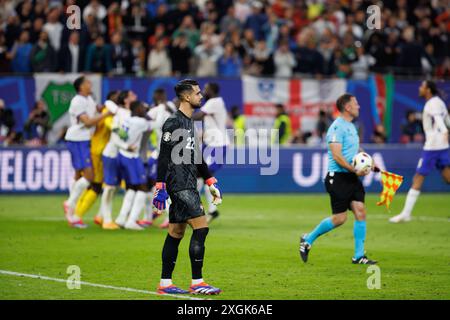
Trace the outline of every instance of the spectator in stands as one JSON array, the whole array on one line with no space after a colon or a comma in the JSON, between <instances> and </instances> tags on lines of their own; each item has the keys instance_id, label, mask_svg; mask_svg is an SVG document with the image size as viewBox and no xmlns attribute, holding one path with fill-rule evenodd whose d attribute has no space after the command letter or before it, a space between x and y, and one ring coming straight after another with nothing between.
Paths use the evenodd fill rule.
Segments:
<instances>
[{"instance_id":1,"label":"spectator in stands","mask_svg":"<svg viewBox=\"0 0 450 320\"><path fill-rule=\"evenodd\" d=\"M4 27L4 32L6 43L8 50L11 49L16 40L19 38L21 31L20 21L18 16L16 15L12 15L7 18L7 23L5 29Z\"/></svg>"},{"instance_id":2,"label":"spectator in stands","mask_svg":"<svg viewBox=\"0 0 450 320\"><path fill-rule=\"evenodd\" d=\"M166 45L170 45L170 39L166 35L166 29L164 25L165 24L160 23L156 24L154 32L148 37L148 43L150 51L154 46L155 46L157 41L163 39Z\"/></svg>"},{"instance_id":3,"label":"spectator in stands","mask_svg":"<svg viewBox=\"0 0 450 320\"><path fill-rule=\"evenodd\" d=\"M163 39L157 41L156 45L150 52L148 58L147 70L151 76L170 76L172 68L170 59Z\"/></svg>"},{"instance_id":4,"label":"spectator in stands","mask_svg":"<svg viewBox=\"0 0 450 320\"><path fill-rule=\"evenodd\" d=\"M423 130L422 123L416 116L416 112L413 110L408 110L406 113L406 123L402 125L402 135L400 140L402 143L419 142L424 142L424 134Z\"/></svg>"},{"instance_id":5,"label":"spectator in stands","mask_svg":"<svg viewBox=\"0 0 450 320\"><path fill-rule=\"evenodd\" d=\"M331 30L327 28L324 31L319 43L318 52L322 55L323 59L323 75L330 76L336 74L336 57L335 53L338 46L339 46L339 42L336 35L335 36Z\"/></svg>"},{"instance_id":6,"label":"spectator in stands","mask_svg":"<svg viewBox=\"0 0 450 320\"><path fill-rule=\"evenodd\" d=\"M123 31L124 22L123 24L123 17L118 2L112 2L108 8L107 13L105 20L107 27L109 37L111 37L114 33Z\"/></svg>"},{"instance_id":7,"label":"spectator in stands","mask_svg":"<svg viewBox=\"0 0 450 320\"><path fill-rule=\"evenodd\" d=\"M36 146L45 145L47 142L47 134L50 128L50 116L47 110L47 106L43 100L38 100L33 109L30 113L28 119L25 124L24 129L24 137L26 141L26 145L32 146Z\"/></svg>"},{"instance_id":8,"label":"spectator in stands","mask_svg":"<svg viewBox=\"0 0 450 320\"><path fill-rule=\"evenodd\" d=\"M7 146L11 144L14 140L16 136L15 127L15 121L13 112L11 109L6 107L4 100L0 99L0 145Z\"/></svg>"},{"instance_id":9,"label":"spectator in stands","mask_svg":"<svg viewBox=\"0 0 450 320\"><path fill-rule=\"evenodd\" d=\"M304 29L302 33L299 33L297 40L298 46L295 50L294 53L297 63L294 72L298 74L303 74L317 76L321 75L323 72L323 58L319 51L316 48L316 41L314 31L311 29Z\"/></svg>"},{"instance_id":10,"label":"spectator in stands","mask_svg":"<svg viewBox=\"0 0 450 320\"><path fill-rule=\"evenodd\" d=\"M132 59L132 55L129 47L126 43L122 41L122 36L120 32L115 32L111 37L111 42L110 49L112 68L111 73L118 75L122 75L126 73L131 73L132 63L133 63Z\"/></svg>"},{"instance_id":11,"label":"spectator in stands","mask_svg":"<svg viewBox=\"0 0 450 320\"><path fill-rule=\"evenodd\" d=\"M33 47L30 54L31 60L32 72L51 72L55 71L56 67L57 60L57 56L55 51L49 42L48 35L46 31L41 31L39 39L37 43Z\"/></svg>"},{"instance_id":12,"label":"spectator in stands","mask_svg":"<svg viewBox=\"0 0 450 320\"><path fill-rule=\"evenodd\" d=\"M368 55L365 54L364 49L364 48L360 42L358 41L356 45L356 52L357 60L355 61L351 64L351 68L352 78L355 79L359 79L364 80L368 78L369 74L369 70L371 66L375 64L375 60L372 56Z\"/></svg>"},{"instance_id":13,"label":"spectator in stands","mask_svg":"<svg viewBox=\"0 0 450 320\"><path fill-rule=\"evenodd\" d=\"M384 126L381 124L377 124L374 129L371 139L371 143L379 144L383 144L387 142L387 138Z\"/></svg>"},{"instance_id":14,"label":"spectator in stands","mask_svg":"<svg viewBox=\"0 0 450 320\"><path fill-rule=\"evenodd\" d=\"M200 77L215 76L217 75L217 63L218 59L222 56L223 52L222 47L218 45L214 45L210 38L205 38L201 44L195 48L194 53L197 61L196 62L197 66L196 71L196 76Z\"/></svg>"},{"instance_id":15,"label":"spectator in stands","mask_svg":"<svg viewBox=\"0 0 450 320\"><path fill-rule=\"evenodd\" d=\"M229 42L224 45L224 51L223 55L219 58L218 63L218 75L228 77L239 77L241 73L241 67L242 63L239 55L235 52L234 47L232 43Z\"/></svg>"},{"instance_id":16,"label":"spectator in stands","mask_svg":"<svg viewBox=\"0 0 450 320\"><path fill-rule=\"evenodd\" d=\"M132 71L135 75L139 76L143 76L145 73L145 67L146 53L145 48L141 39L132 39L131 42L132 67Z\"/></svg>"},{"instance_id":17,"label":"spectator in stands","mask_svg":"<svg viewBox=\"0 0 450 320\"><path fill-rule=\"evenodd\" d=\"M172 35L172 39L175 39L178 35L182 33L186 36L188 41L188 45L191 50L194 50L199 42L200 38L200 33L196 27L194 23L193 18L190 16L185 16L183 19L181 24Z\"/></svg>"},{"instance_id":18,"label":"spectator in stands","mask_svg":"<svg viewBox=\"0 0 450 320\"><path fill-rule=\"evenodd\" d=\"M399 74L404 75L418 75L422 73L422 58L424 55L424 49L420 44L416 42L414 34L414 27L410 26L403 31L403 43L401 44L399 49L400 51L398 59Z\"/></svg>"},{"instance_id":19,"label":"spectator in stands","mask_svg":"<svg viewBox=\"0 0 450 320\"><path fill-rule=\"evenodd\" d=\"M274 55L275 71L275 77L291 77L293 73L293 69L296 65L296 61L293 53L289 49L288 42L284 41L280 43L280 44Z\"/></svg>"},{"instance_id":20,"label":"spectator in stands","mask_svg":"<svg viewBox=\"0 0 450 320\"><path fill-rule=\"evenodd\" d=\"M234 142L235 146L244 146L245 144L245 138L246 120L245 116L241 114L240 108L235 105L231 107L231 118L233 121L233 127L235 131L234 134Z\"/></svg>"},{"instance_id":21,"label":"spectator in stands","mask_svg":"<svg viewBox=\"0 0 450 320\"><path fill-rule=\"evenodd\" d=\"M10 53L12 61L11 63L12 71L19 73L26 73L31 72L31 66L30 61L31 51L33 47L29 40L29 33L27 30L23 30L21 33L19 38L14 45Z\"/></svg>"},{"instance_id":22,"label":"spectator in stands","mask_svg":"<svg viewBox=\"0 0 450 320\"><path fill-rule=\"evenodd\" d=\"M319 112L319 116L316 128L318 136L324 141L326 136L327 131L329 127L333 120L331 116L332 115L327 114L325 110L320 110Z\"/></svg>"},{"instance_id":23,"label":"spectator in stands","mask_svg":"<svg viewBox=\"0 0 450 320\"><path fill-rule=\"evenodd\" d=\"M133 38L142 38L146 37L147 33L147 29L150 24L150 21L147 15L146 9L138 3L133 3L129 9L128 7L127 13L124 18L124 23L129 36Z\"/></svg>"},{"instance_id":24,"label":"spectator in stands","mask_svg":"<svg viewBox=\"0 0 450 320\"><path fill-rule=\"evenodd\" d=\"M220 32L224 34L229 34L236 30L240 30L241 28L241 23L239 19L235 16L235 8L234 6L230 6L227 11L227 14L221 19L220 24Z\"/></svg>"},{"instance_id":25,"label":"spectator in stands","mask_svg":"<svg viewBox=\"0 0 450 320\"><path fill-rule=\"evenodd\" d=\"M82 71L84 67L85 50L80 44L80 35L76 30L70 34L68 43L62 47L59 53L59 66L58 70L63 72L70 73L77 73Z\"/></svg>"},{"instance_id":26,"label":"spectator in stands","mask_svg":"<svg viewBox=\"0 0 450 320\"><path fill-rule=\"evenodd\" d=\"M54 7L50 9L47 18L47 22L43 25L43 30L47 32L51 46L55 50L56 54L60 49L61 45L62 32L64 27L60 21L59 23L60 13L60 7Z\"/></svg>"},{"instance_id":27,"label":"spectator in stands","mask_svg":"<svg viewBox=\"0 0 450 320\"><path fill-rule=\"evenodd\" d=\"M169 53L172 65L172 71L175 76L181 75L185 75L189 73L189 66L190 60L192 56L192 52L188 45L187 37L182 33L174 39L169 50Z\"/></svg>"},{"instance_id":28,"label":"spectator in stands","mask_svg":"<svg viewBox=\"0 0 450 320\"><path fill-rule=\"evenodd\" d=\"M273 56L268 48L267 49L266 43L263 39L257 42L257 44L253 56L254 62L259 75L268 76L272 76L275 71L274 61Z\"/></svg>"},{"instance_id":29,"label":"spectator in stands","mask_svg":"<svg viewBox=\"0 0 450 320\"><path fill-rule=\"evenodd\" d=\"M19 17L22 30L26 29L26 31L30 29L32 25L33 11L33 2L30 0L26 0L22 2L16 7L17 16L18 15Z\"/></svg>"},{"instance_id":30,"label":"spectator in stands","mask_svg":"<svg viewBox=\"0 0 450 320\"><path fill-rule=\"evenodd\" d=\"M80 39L81 40L80 44L82 47L89 48L89 46L95 42L97 37L104 34L106 30L104 25L91 13L92 14L88 14L86 18L85 23L82 27Z\"/></svg>"},{"instance_id":31,"label":"spectator in stands","mask_svg":"<svg viewBox=\"0 0 450 320\"><path fill-rule=\"evenodd\" d=\"M103 5L97 0L91 0L89 4L84 8L83 13L83 18L85 21L89 18L87 17L92 14L97 20L102 21L107 15L107 11L104 5Z\"/></svg>"},{"instance_id":32,"label":"spectator in stands","mask_svg":"<svg viewBox=\"0 0 450 320\"><path fill-rule=\"evenodd\" d=\"M234 4L234 9L235 13L234 16L239 20L241 24L244 24L247 20L247 18L251 15L252 11L251 7L248 0L236 0Z\"/></svg>"},{"instance_id":33,"label":"spectator in stands","mask_svg":"<svg viewBox=\"0 0 450 320\"><path fill-rule=\"evenodd\" d=\"M251 5L252 9L252 13L247 17L245 24L245 28L252 30L256 40L262 40L266 38L264 33L263 26L267 23L268 19L267 15L265 14L263 4L259 1L253 1Z\"/></svg>"},{"instance_id":34,"label":"spectator in stands","mask_svg":"<svg viewBox=\"0 0 450 320\"><path fill-rule=\"evenodd\" d=\"M8 49L6 45L6 40L3 32L1 30L0 32L0 72L3 73L7 73L11 71L11 57L8 51Z\"/></svg>"},{"instance_id":35,"label":"spectator in stands","mask_svg":"<svg viewBox=\"0 0 450 320\"><path fill-rule=\"evenodd\" d=\"M109 50L109 46L105 42L103 36L97 35L95 38L95 42L90 45L87 50L86 63L85 70L89 72L100 73L108 73L112 70L111 56Z\"/></svg>"}]
</instances>

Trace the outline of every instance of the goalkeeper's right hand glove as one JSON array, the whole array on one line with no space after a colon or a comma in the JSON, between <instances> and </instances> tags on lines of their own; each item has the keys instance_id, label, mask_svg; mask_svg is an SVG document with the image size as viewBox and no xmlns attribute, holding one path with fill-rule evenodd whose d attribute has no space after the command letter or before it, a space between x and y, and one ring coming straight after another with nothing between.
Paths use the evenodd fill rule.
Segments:
<instances>
[{"instance_id":1,"label":"goalkeeper's right hand glove","mask_svg":"<svg viewBox=\"0 0 450 320\"><path fill-rule=\"evenodd\" d=\"M167 201L169 197L166 190L166 184L163 182L157 182L155 186L155 190L153 198L153 205L159 210L165 210L167 205L166 201Z\"/></svg>"}]
</instances>

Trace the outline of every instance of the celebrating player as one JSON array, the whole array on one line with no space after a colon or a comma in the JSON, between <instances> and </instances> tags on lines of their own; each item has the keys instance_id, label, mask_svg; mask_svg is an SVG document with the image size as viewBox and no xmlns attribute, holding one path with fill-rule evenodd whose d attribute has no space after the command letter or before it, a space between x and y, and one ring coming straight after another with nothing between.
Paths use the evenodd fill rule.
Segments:
<instances>
[{"instance_id":1,"label":"celebrating player","mask_svg":"<svg viewBox=\"0 0 450 320\"><path fill-rule=\"evenodd\" d=\"M134 191L130 208L130 211L125 214L122 211L116 220L116 224L127 229L134 230L144 230L137 222L139 215L144 207L146 196L148 189L146 185L146 174L144 169L144 165L140 157L140 148L143 134L150 130L150 123L146 118L147 109L141 101L136 101L130 104L131 113L131 117L125 119L122 125L122 129L126 134L122 138L124 142L131 146L135 146L134 150L126 149L123 148L119 149L119 154L118 158L119 168L125 179L127 188L127 192L130 190ZM122 201L129 201L129 199L125 199Z\"/></svg>"},{"instance_id":2,"label":"celebrating player","mask_svg":"<svg viewBox=\"0 0 450 320\"><path fill-rule=\"evenodd\" d=\"M74 215L75 206L80 196L89 186L94 178L90 149L91 138L96 124L112 114L110 111L98 115L96 104L91 95L92 84L86 77L82 76L75 80L74 85L77 94L71 101L69 109L70 121L70 126L67 131L65 137L67 147L71 155L72 163L75 170L75 182L71 189L69 197L63 204L66 218L71 226L78 228L85 228L86 226L80 217Z\"/></svg>"},{"instance_id":3,"label":"celebrating player","mask_svg":"<svg viewBox=\"0 0 450 320\"><path fill-rule=\"evenodd\" d=\"M450 168L449 145L448 141L449 137L450 119L445 103L439 96L439 92L435 83L429 80L423 81L419 89L419 96L424 98L426 101L423 112L422 118L425 135L425 142L421 156L414 176L412 185L407 195L404 207L401 213L388 220L393 223L406 222L411 220L411 214L426 176L431 172L434 167L441 171L442 176L447 183L450 183Z\"/></svg>"},{"instance_id":4,"label":"celebrating player","mask_svg":"<svg viewBox=\"0 0 450 320\"><path fill-rule=\"evenodd\" d=\"M154 196L153 203L160 210L165 209L169 195L172 202L169 212L169 223L168 234L165 241L162 253L162 274L158 292L162 294L185 294L190 292L194 294L219 294L221 290L205 283L202 278L202 271L205 248L204 243L209 230L207 221L197 189L197 172L204 178L217 204L221 203L221 194L216 184L217 180L210 173L196 142L194 124L192 118L193 111L201 107L202 94L197 81L187 79L179 82L175 87L175 92L180 101L180 107L164 124L158 161L156 191ZM192 272L192 280L189 292L175 286L172 282L172 275L177 258L179 244L184 235L188 223L193 229L189 250Z\"/></svg>"},{"instance_id":5,"label":"celebrating player","mask_svg":"<svg viewBox=\"0 0 450 320\"><path fill-rule=\"evenodd\" d=\"M100 221L103 229L114 230L120 228L116 223L112 221L112 204L115 188L121 183L121 176L119 171L118 158L119 147L125 150L134 151L136 147L128 144L121 139L121 137L124 133L121 129L124 121L131 116L130 104L138 98L131 90L126 90L119 93L118 100L119 107L112 121L108 126L110 126L111 133L109 141L103 151L102 156L104 176L104 187L98 216L96 219L100 225Z\"/></svg>"},{"instance_id":6,"label":"celebrating player","mask_svg":"<svg viewBox=\"0 0 450 320\"><path fill-rule=\"evenodd\" d=\"M352 264L374 264L377 262L366 258L364 250L364 244L366 236L366 210L364 204L365 190L358 176L364 175L364 172L356 172L351 164L352 158L359 152L359 137L352 120L358 117L360 107L355 97L349 94L343 94L336 102L337 107L340 112L340 116L334 121L328 130L326 138L328 146L328 173L325 180L325 187L331 198L332 216L323 220L313 231L308 234L301 237L300 244L300 255L303 261L307 262L310 249L316 239L322 235L345 223L348 209L352 210L355 216L354 229L355 248L354 255L352 259Z\"/></svg>"},{"instance_id":7,"label":"celebrating player","mask_svg":"<svg viewBox=\"0 0 450 320\"><path fill-rule=\"evenodd\" d=\"M210 154L206 158L205 160L211 173L214 174L222 167L226 154L227 145L229 144L229 139L226 133L227 112L223 98L219 96L220 88L217 83L209 83L205 85L204 94L207 101L202 108L192 116L194 120L204 120L204 127L203 136L206 147ZM217 211L217 207L213 202L213 197L210 192L209 188L205 188L205 195L208 202L208 223L219 216L219 212ZM199 182L199 190L203 189L203 184L201 180Z\"/></svg>"},{"instance_id":8,"label":"celebrating player","mask_svg":"<svg viewBox=\"0 0 450 320\"><path fill-rule=\"evenodd\" d=\"M94 178L89 188L85 190L78 200L75 210L75 215L82 218L87 211L91 208L98 196L102 192L103 176L103 168L102 153L109 140L111 131L109 123L111 123L113 117L112 115L100 121L97 125L91 140L91 157L94 174ZM113 114L116 114L118 107L116 103L120 91L111 91L108 95L101 112L105 113L109 111ZM98 215L97 215L94 220L96 224L101 224L101 222Z\"/></svg>"}]
</instances>

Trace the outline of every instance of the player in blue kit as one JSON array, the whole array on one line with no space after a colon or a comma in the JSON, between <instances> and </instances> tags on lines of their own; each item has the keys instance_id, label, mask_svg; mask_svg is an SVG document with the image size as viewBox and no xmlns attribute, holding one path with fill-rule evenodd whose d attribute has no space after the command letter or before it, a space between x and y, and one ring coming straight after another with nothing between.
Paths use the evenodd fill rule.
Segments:
<instances>
[{"instance_id":1,"label":"player in blue kit","mask_svg":"<svg viewBox=\"0 0 450 320\"><path fill-rule=\"evenodd\" d=\"M334 121L328 130L326 138L327 139L329 163L328 166L328 173L325 179L325 187L331 198L332 216L323 220L313 231L301 237L300 242L300 256L303 261L307 262L310 249L316 239L322 235L345 223L347 216L347 210L352 210L355 217L354 227L353 231L355 242L355 248L354 255L352 259L352 264L376 264L376 261L368 259L365 255L364 248L364 244L366 236L366 211L364 203L365 191L359 177L365 174L362 172L356 172L353 166L350 164L353 158L360 150L358 133L352 121L358 116L360 107L355 97L349 94L343 94L336 102L337 107L340 112L340 116ZM373 170L379 171L374 165Z\"/></svg>"}]
</instances>

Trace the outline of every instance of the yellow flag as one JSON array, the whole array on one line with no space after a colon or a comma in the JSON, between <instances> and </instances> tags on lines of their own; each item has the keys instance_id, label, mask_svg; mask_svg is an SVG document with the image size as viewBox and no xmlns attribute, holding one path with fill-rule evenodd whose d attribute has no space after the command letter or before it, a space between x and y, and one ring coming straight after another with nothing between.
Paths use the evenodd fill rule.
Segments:
<instances>
[{"instance_id":1,"label":"yellow flag","mask_svg":"<svg viewBox=\"0 0 450 320\"><path fill-rule=\"evenodd\" d=\"M386 208L388 209L397 190L399 188L403 181L403 176L402 176L392 173L385 171L381 171L383 189L381 194L380 195L380 200L381 201L377 202L377 206L385 204Z\"/></svg>"}]
</instances>

